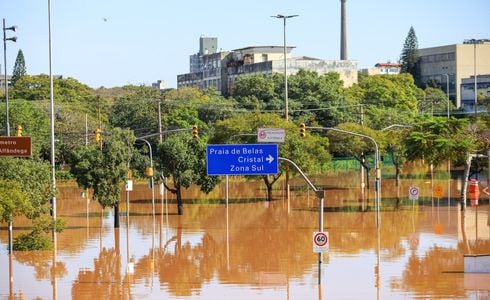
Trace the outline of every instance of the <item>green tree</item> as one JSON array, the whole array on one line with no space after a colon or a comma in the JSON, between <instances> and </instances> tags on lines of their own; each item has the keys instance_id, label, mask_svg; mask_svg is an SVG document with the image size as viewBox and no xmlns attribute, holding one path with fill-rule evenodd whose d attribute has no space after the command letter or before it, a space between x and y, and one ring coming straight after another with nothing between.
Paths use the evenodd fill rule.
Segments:
<instances>
[{"instance_id":1,"label":"green tree","mask_svg":"<svg viewBox=\"0 0 490 300\"><path fill-rule=\"evenodd\" d=\"M352 157L358 161L366 170L366 174L369 174L369 170L375 167L374 163L375 151L375 145L370 139L332 130L328 132L330 148L331 153L335 155L342 156ZM369 137L375 140L378 147L379 153L381 155L385 148L383 136L380 132L356 123L344 123L339 125L335 128L346 131L361 134ZM374 158L370 161L368 161L364 158L370 156Z\"/></svg>"},{"instance_id":2,"label":"green tree","mask_svg":"<svg viewBox=\"0 0 490 300\"><path fill-rule=\"evenodd\" d=\"M477 141L472 133L470 132L468 119L461 119L441 117L432 117L434 118L420 117L415 124L412 131L405 140L409 160L423 159L432 165L436 166L444 161L451 160L455 165L464 163L468 153L473 153L478 145Z\"/></svg>"},{"instance_id":3,"label":"green tree","mask_svg":"<svg viewBox=\"0 0 490 300\"><path fill-rule=\"evenodd\" d=\"M293 104L292 108L300 111L293 113L293 117L301 119L314 119L323 126L327 127L331 127L344 122L354 122L359 120L359 99L348 95L343 87L343 83L338 73L332 72L320 75L317 72L300 69L298 73L290 76L288 80L289 84L289 97Z\"/></svg>"},{"instance_id":4,"label":"green tree","mask_svg":"<svg viewBox=\"0 0 490 300\"><path fill-rule=\"evenodd\" d=\"M32 156L35 158L39 158L42 150L49 148L49 115L44 109L42 103L29 101L25 100L16 99L12 100L9 100L10 104L9 109L9 117L11 125L11 135L15 134L14 128L18 125L22 125L22 135L31 137L32 143ZM0 119L5 120L5 106L0 106Z\"/></svg>"},{"instance_id":5,"label":"green tree","mask_svg":"<svg viewBox=\"0 0 490 300\"><path fill-rule=\"evenodd\" d=\"M103 208L108 207L114 207L114 226L119 227L119 200L121 186L127 178L128 170L128 163L131 159L133 146L135 139L132 131L115 128L104 133L102 149L96 145L80 146L73 154L72 172L75 176L78 184L84 188L93 188L93 198L99 202Z\"/></svg>"},{"instance_id":6,"label":"green tree","mask_svg":"<svg viewBox=\"0 0 490 300\"><path fill-rule=\"evenodd\" d=\"M56 101L55 112L55 129L57 133L56 162L61 165L67 163L68 152L72 150L77 146L85 143L85 126L87 120L89 132L93 132L100 122L105 122L107 118L104 112L107 111L107 100L96 96L92 89L72 78L54 78L54 97ZM11 105L13 125L21 124L26 135L39 136L39 141L45 141L38 144L35 149L43 158L48 159L50 155L50 147L47 139L43 137L49 128L50 103L49 105L50 92L49 75L34 76L25 75L18 80L12 90L11 98L20 102L23 107L21 108ZM30 106L35 112L27 111ZM46 117L41 119L41 114ZM29 118L34 115L35 119Z\"/></svg>"},{"instance_id":7,"label":"green tree","mask_svg":"<svg viewBox=\"0 0 490 300\"><path fill-rule=\"evenodd\" d=\"M408 73L412 75L416 82L418 82L419 75L418 74L418 63L419 59L418 48L418 43L414 28L411 26L409 30L408 34L405 40L400 58L401 68L401 73Z\"/></svg>"},{"instance_id":8,"label":"green tree","mask_svg":"<svg viewBox=\"0 0 490 300\"><path fill-rule=\"evenodd\" d=\"M111 126L123 128L128 128L134 131L136 136L143 136L149 134L158 132L158 104L162 97L160 95L157 89L151 87L139 86L135 86L127 88L128 93L117 98L110 110L109 119Z\"/></svg>"},{"instance_id":9,"label":"green tree","mask_svg":"<svg viewBox=\"0 0 490 300\"><path fill-rule=\"evenodd\" d=\"M280 110L284 108L283 98L281 95L279 74L273 74L271 75L254 75L241 77L234 83L232 95L237 102L239 107L248 110Z\"/></svg>"},{"instance_id":10,"label":"green tree","mask_svg":"<svg viewBox=\"0 0 490 300\"><path fill-rule=\"evenodd\" d=\"M377 75L365 77L359 82L359 86L363 91L357 93L363 97L362 102L365 108L365 124L373 128L381 129L392 124L406 124L415 118L418 113L418 97L423 91L416 86L411 75L407 74L400 74L398 75Z\"/></svg>"},{"instance_id":11,"label":"green tree","mask_svg":"<svg viewBox=\"0 0 490 300\"><path fill-rule=\"evenodd\" d=\"M59 102L68 102L72 103L76 102L86 105L84 106L96 110L96 97L92 89L73 78L67 78L65 79L60 77L53 80L54 92L54 98ZM43 74L36 76L26 75L19 78L16 82L15 86L9 92L12 99L39 100L50 100L50 79L48 75Z\"/></svg>"},{"instance_id":12,"label":"green tree","mask_svg":"<svg viewBox=\"0 0 490 300\"><path fill-rule=\"evenodd\" d=\"M13 216L22 215L34 222L35 226L32 232L20 235L14 240L14 250L18 249L19 245L25 249L29 248L31 250L35 248L49 249L50 245L49 240L44 231L37 229L44 224L44 228L52 228L52 220L47 214L50 208L48 199L49 200L51 196L51 185L50 168L49 164L29 159L24 159L5 157L0 159L0 221L11 221ZM61 219L57 219L57 224L62 230L62 224ZM28 242L26 243L24 237L27 237Z\"/></svg>"},{"instance_id":13,"label":"green tree","mask_svg":"<svg viewBox=\"0 0 490 300\"><path fill-rule=\"evenodd\" d=\"M22 191L26 194L31 203L32 210L24 211L24 213L28 219L35 219L48 212L48 201L51 195L51 189L50 164L31 159L25 159L5 157L0 159L0 180L13 181L17 182L20 186Z\"/></svg>"},{"instance_id":14,"label":"green tree","mask_svg":"<svg viewBox=\"0 0 490 300\"><path fill-rule=\"evenodd\" d=\"M163 122L165 125L178 127L182 125L178 125L179 120L191 118L196 118L207 125L211 127L217 120L221 120L230 116L236 108L236 102L232 99L226 99L217 93L217 91L213 89L209 89L204 91L194 87L188 87L175 90L169 90L164 95L165 100L162 104ZM183 115L181 117L174 118L175 114ZM194 112L194 111L197 111L197 117Z\"/></svg>"},{"instance_id":15,"label":"green tree","mask_svg":"<svg viewBox=\"0 0 490 300\"><path fill-rule=\"evenodd\" d=\"M447 106L449 105L449 110L454 109L454 105L450 102L448 103L447 95L439 88L427 87L424 91L425 93L422 99L419 99L419 108L420 112L427 114L433 114L434 112L440 114L446 114L447 110Z\"/></svg>"},{"instance_id":16,"label":"green tree","mask_svg":"<svg viewBox=\"0 0 490 300\"><path fill-rule=\"evenodd\" d=\"M22 189L22 187L20 183L16 181L0 179L0 222L11 222L16 215L26 215L33 210L32 203L29 201L28 196Z\"/></svg>"},{"instance_id":17,"label":"green tree","mask_svg":"<svg viewBox=\"0 0 490 300\"><path fill-rule=\"evenodd\" d=\"M395 127L386 131L384 137L384 144L386 148L386 152L390 155L395 168L396 187L400 185L400 176L402 169L404 165L408 159L407 146L405 142L406 138L410 133L410 128L399 128Z\"/></svg>"},{"instance_id":18,"label":"green tree","mask_svg":"<svg viewBox=\"0 0 490 300\"><path fill-rule=\"evenodd\" d=\"M155 159L163 176L167 177L172 179L173 186L164 183L167 189L176 195L178 214L183 215L183 209L182 188L188 188L193 184L199 185L202 191L208 193L214 188L219 181L218 177L211 177L206 175L206 147L205 138L193 139L190 133L175 133L164 139L162 143L158 145L158 150Z\"/></svg>"},{"instance_id":19,"label":"green tree","mask_svg":"<svg viewBox=\"0 0 490 300\"><path fill-rule=\"evenodd\" d=\"M18 79L22 78L26 74L26 70L25 61L23 53L21 49L19 49L14 66L11 81L14 86Z\"/></svg>"}]
</instances>

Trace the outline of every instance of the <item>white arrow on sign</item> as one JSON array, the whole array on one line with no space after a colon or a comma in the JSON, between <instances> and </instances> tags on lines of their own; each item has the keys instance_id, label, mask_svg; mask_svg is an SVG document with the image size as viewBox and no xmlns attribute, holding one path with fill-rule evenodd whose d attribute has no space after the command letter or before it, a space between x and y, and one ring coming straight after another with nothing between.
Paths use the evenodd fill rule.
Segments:
<instances>
[{"instance_id":1,"label":"white arrow on sign","mask_svg":"<svg viewBox=\"0 0 490 300\"><path fill-rule=\"evenodd\" d=\"M271 163L274 161L274 157L269 154L270 155L266 158L266 162L267 160L270 164Z\"/></svg>"}]
</instances>

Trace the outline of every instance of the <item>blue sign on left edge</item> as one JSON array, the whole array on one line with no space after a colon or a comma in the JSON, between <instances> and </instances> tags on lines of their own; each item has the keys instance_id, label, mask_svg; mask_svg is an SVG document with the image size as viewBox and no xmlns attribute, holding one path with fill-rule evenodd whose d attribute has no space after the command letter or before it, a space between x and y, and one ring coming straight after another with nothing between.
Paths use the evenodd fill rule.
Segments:
<instances>
[{"instance_id":1,"label":"blue sign on left edge","mask_svg":"<svg viewBox=\"0 0 490 300\"><path fill-rule=\"evenodd\" d=\"M213 145L207 145L207 175L266 175L279 173L278 166L278 144L215 144Z\"/></svg>"}]
</instances>

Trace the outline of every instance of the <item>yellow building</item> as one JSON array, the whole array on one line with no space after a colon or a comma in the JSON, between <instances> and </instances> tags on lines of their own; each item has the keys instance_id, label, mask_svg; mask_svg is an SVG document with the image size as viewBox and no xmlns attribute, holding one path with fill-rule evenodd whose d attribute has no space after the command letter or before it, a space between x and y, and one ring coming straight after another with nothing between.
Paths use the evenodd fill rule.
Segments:
<instances>
[{"instance_id":1,"label":"yellow building","mask_svg":"<svg viewBox=\"0 0 490 300\"><path fill-rule=\"evenodd\" d=\"M461 44L448 45L429 48L419 49L419 54L420 78L422 82L426 82L432 79L440 82L445 91L449 80L449 94L450 98L457 107L466 106L473 106L474 99L464 103L461 100L461 86L463 78L469 78L476 75L478 84L478 76L490 74L490 39L482 40L468 40Z\"/></svg>"}]
</instances>

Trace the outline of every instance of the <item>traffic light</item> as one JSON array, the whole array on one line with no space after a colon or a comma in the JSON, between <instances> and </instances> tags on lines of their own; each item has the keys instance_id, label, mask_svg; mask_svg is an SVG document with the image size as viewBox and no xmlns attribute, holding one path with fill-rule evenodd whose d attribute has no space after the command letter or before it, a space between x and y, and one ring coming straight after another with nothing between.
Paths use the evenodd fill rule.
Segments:
<instances>
[{"instance_id":1,"label":"traffic light","mask_svg":"<svg viewBox=\"0 0 490 300\"><path fill-rule=\"evenodd\" d=\"M192 130L192 134L194 139L197 139L198 137L198 127L197 125L193 125Z\"/></svg>"},{"instance_id":2,"label":"traffic light","mask_svg":"<svg viewBox=\"0 0 490 300\"><path fill-rule=\"evenodd\" d=\"M300 137L305 137L306 135L306 127L305 123L301 123L300 126Z\"/></svg>"},{"instance_id":3,"label":"traffic light","mask_svg":"<svg viewBox=\"0 0 490 300\"><path fill-rule=\"evenodd\" d=\"M22 127L21 125L17 125L16 128L16 136L22 136Z\"/></svg>"},{"instance_id":4,"label":"traffic light","mask_svg":"<svg viewBox=\"0 0 490 300\"><path fill-rule=\"evenodd\" d=\"M145 175L148 177L152 177L153 175L153 168L151 166L147 166L145 171Z\"/></svg>"},{"instance_id":5,"label":"traffic light","mask_svg":"<svg viewBox=\"0 0 490 300\"><path fill-rule=\"evenodd\" d=\"M96 142L100 142L102 137L101 134L101 130L100 128L96 128L95 133L95 138Z\"/></svg>"}]
</instances>

